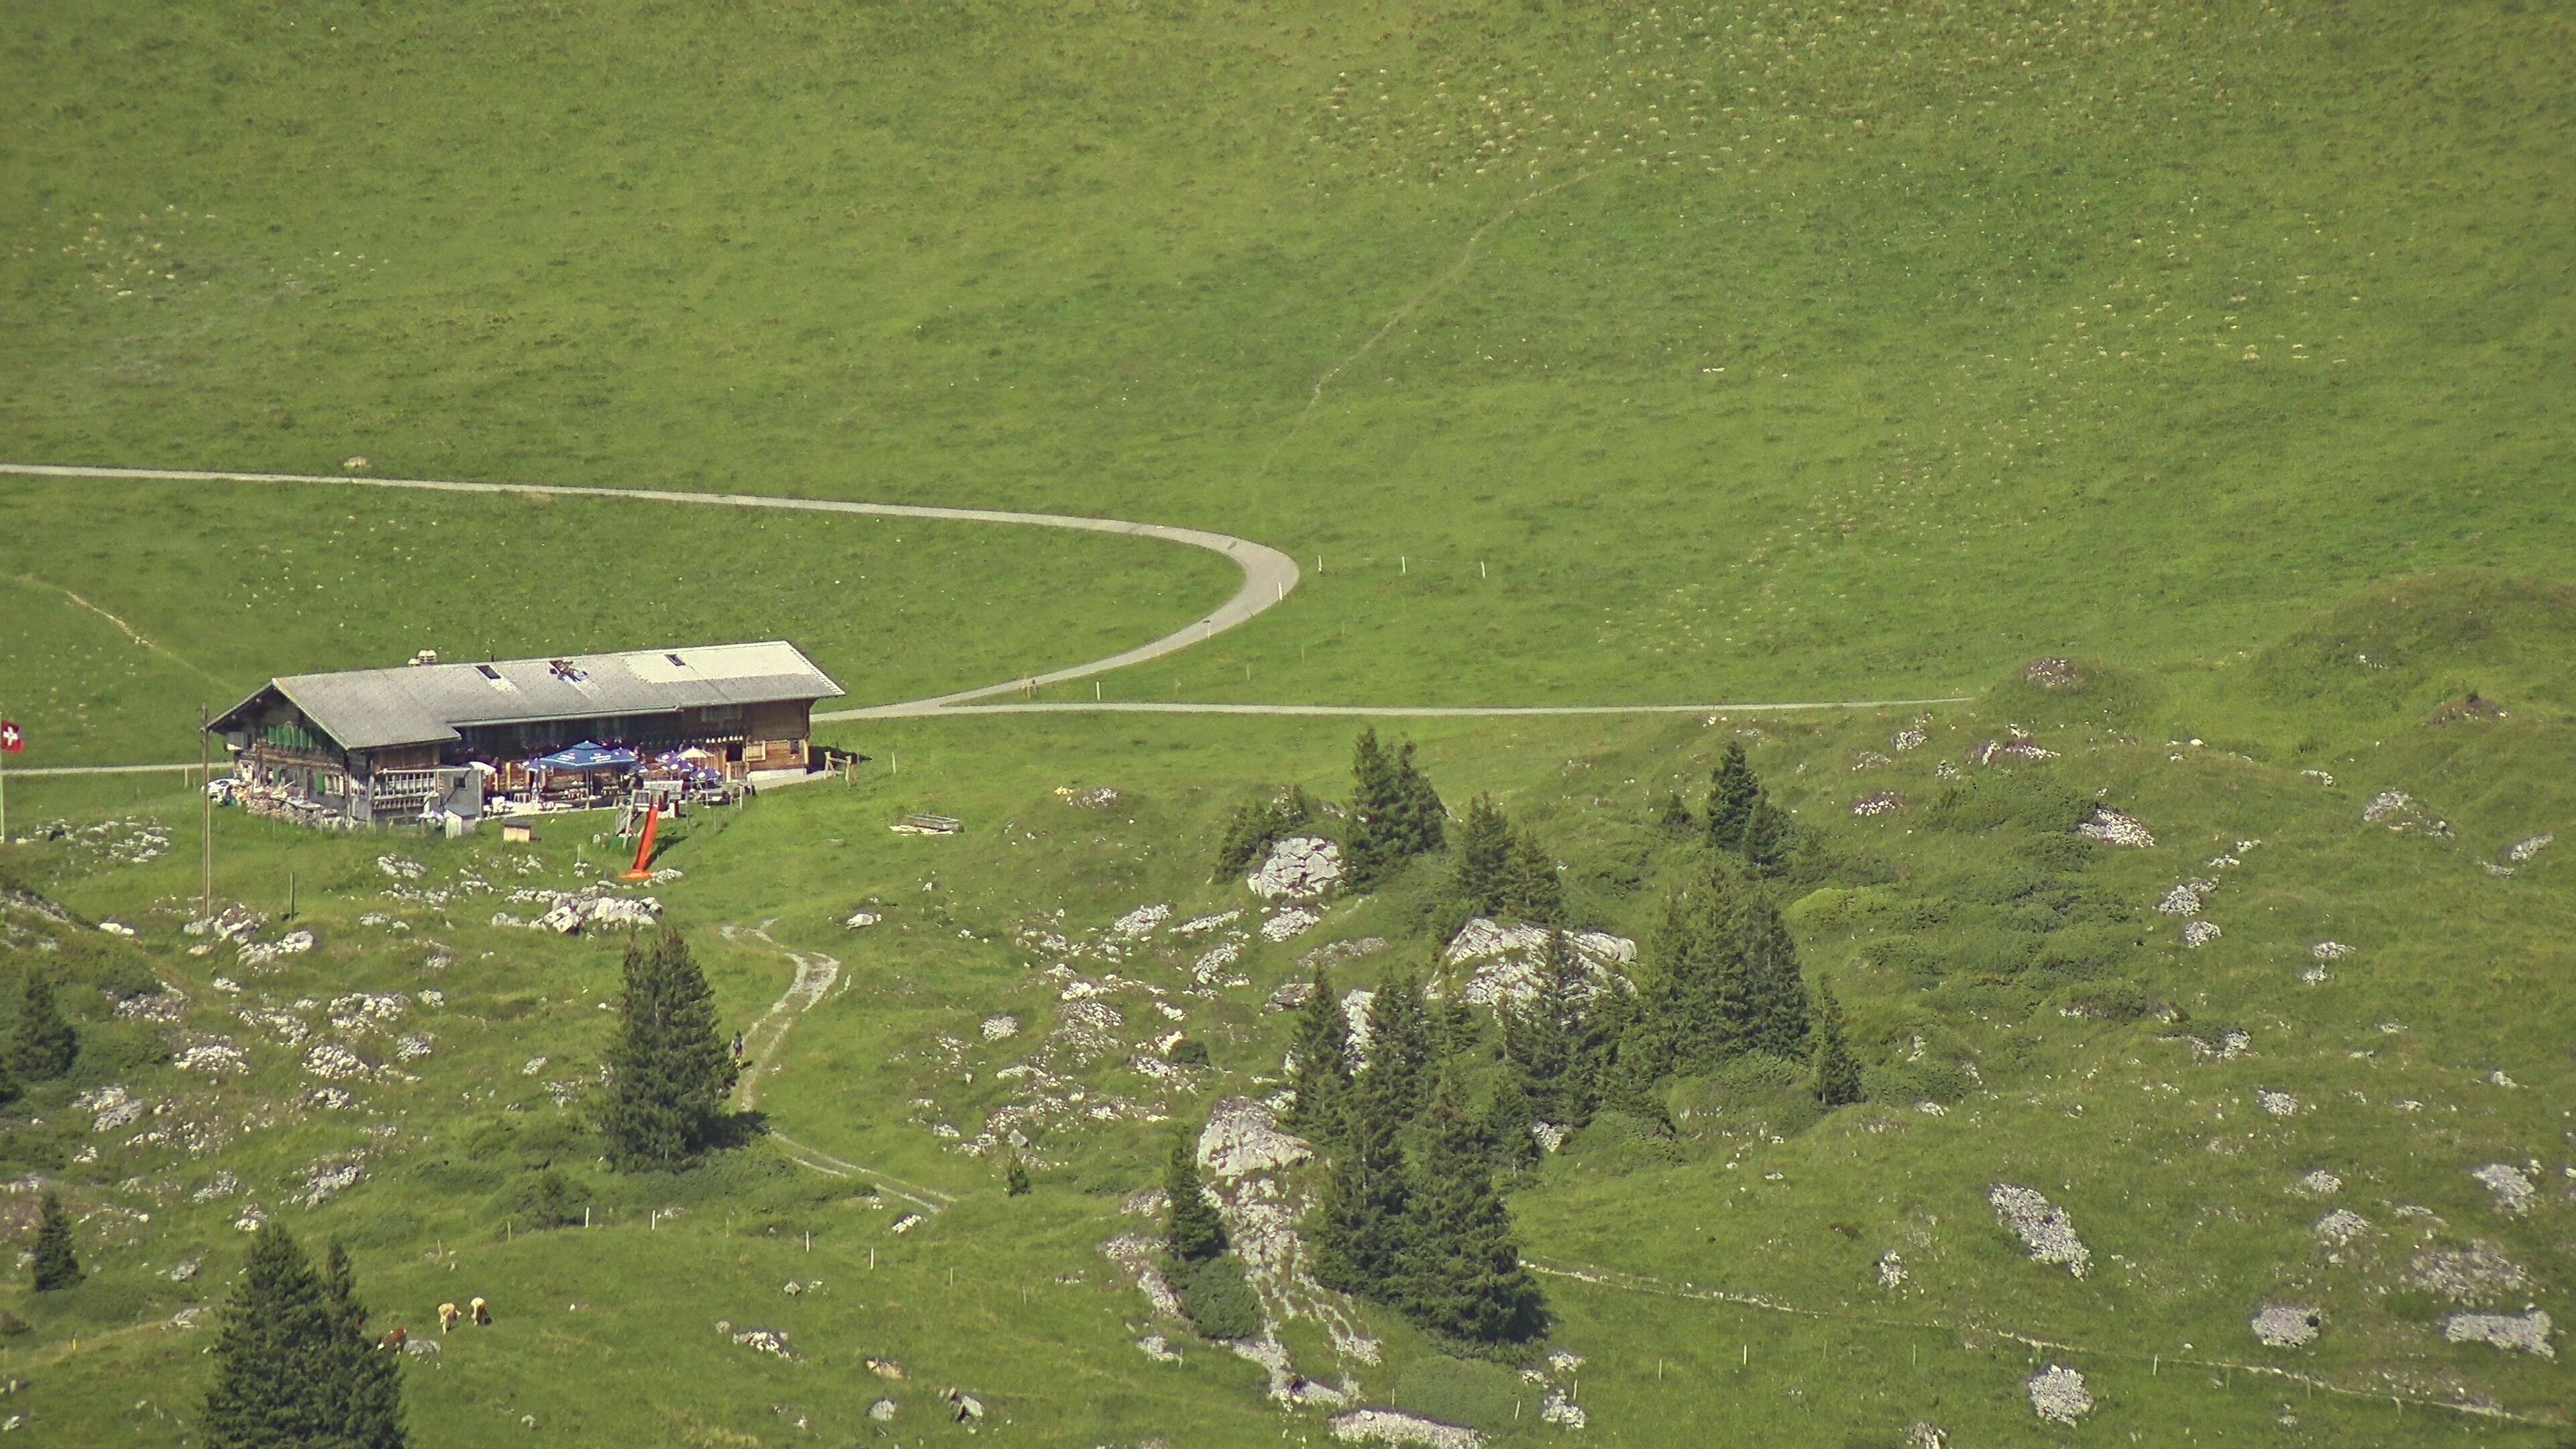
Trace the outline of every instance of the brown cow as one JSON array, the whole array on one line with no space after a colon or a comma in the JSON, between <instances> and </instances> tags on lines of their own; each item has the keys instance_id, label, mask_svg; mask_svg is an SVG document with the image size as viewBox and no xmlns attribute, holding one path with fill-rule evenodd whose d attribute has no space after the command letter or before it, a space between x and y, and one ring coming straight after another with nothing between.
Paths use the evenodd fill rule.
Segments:
<instances>
[{"instance_id":1,"label":"brown cow","mask_svg":"<svg viewBox=\"0 0 2576 1449\"><path fill-rule=\"evenodd\" d=\"M407 1329L399 1324L382 1338L378 1346L380 1351L389 1352L401 1352L408 1341Z\"/></svg>"},{"instance_id":2,"label":"brown cow","mask_svg":"<svg viewBox=\"0 0 2576 1449\"><path fill-rule=\"evenodd\" d=\"M458 1306L451 1301L438 1304L437 1314L442 1334L450 1332L462 1316Z\"/></svg>"}]
</instances>

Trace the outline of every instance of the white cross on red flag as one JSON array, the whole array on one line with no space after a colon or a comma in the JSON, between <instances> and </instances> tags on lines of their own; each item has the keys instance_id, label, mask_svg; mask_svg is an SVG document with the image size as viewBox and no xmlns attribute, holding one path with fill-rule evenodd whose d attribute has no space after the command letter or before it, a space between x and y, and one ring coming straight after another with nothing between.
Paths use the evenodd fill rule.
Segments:
<instances>
[{"instance_id":1,"label":"white cross on red flag","mask_svg":"<svg viewBox=\"0 0 2576 1449\"><path fill-rule=\"evenodd\" d=\"M13 721L0 720L0 753L18 754L24 751L25 743L23 734L19 726Z\"/></svg>"}]
</instances>

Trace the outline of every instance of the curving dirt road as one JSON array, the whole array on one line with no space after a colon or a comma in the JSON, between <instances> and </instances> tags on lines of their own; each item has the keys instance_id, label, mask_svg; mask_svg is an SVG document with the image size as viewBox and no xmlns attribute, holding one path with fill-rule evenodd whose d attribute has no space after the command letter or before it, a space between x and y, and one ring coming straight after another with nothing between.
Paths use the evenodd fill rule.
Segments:
<instances>
[{"instance_id":1,"label":"curving dirt road","mask_svg":"<svg viewBox=\"0 0 2576 1449\"><path fill-rule=\"evenodd\" d=\"M1216 532L1106 518L752 494L578 486L215 471L139 469L0 463L0 474L127 481L222 482L380 488L454 493L538 495L1054 528L1151 538L1215 552L1237 565L1244 579L1235 594L1206 616L1163 637L1106 658L940 696L865 709L817 714L820 721L928 713L966 702L1098 674L1163 657L1239 625L1286 599L1303 576L1294 559L1276 549Z\"/></svg>"}]
</instances>

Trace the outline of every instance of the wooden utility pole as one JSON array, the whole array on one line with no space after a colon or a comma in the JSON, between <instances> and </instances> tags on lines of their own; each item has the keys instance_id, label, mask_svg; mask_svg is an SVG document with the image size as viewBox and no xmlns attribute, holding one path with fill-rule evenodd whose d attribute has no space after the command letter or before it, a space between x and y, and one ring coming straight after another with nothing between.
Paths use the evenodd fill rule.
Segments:
<instances>
[{"instance_id":1,"label":"wooden utility pole","mask_svg":"<svg viewBox=\"0 0 2576 1449\"><path fill-rule=\"evenodd\" d=\"M213 799L211 789L211 769L207 707L201 703L199 736L200 744L201 846L201 919L211 921L214 915L212 907L212 855Z\"/></svg>"}]
</instances>

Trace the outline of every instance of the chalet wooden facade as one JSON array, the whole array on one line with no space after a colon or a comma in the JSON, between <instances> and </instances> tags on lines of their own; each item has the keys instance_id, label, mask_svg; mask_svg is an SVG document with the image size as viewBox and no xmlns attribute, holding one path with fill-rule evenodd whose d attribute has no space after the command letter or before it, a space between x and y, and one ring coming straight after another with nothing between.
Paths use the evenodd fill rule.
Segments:
<instances>
[{"instance_id":1,"label":"chalet wooden facade","mask_svg":"<svg viewBox=\"0 0 2576 1449\"><path fill-rule=\"evenodd\" d=\"M363 824L440 815L471 823L489 810L599 801L646 780L729 787L798 777L813 767L812 706L845 692L791 643L771 642L546 659L440 664L276 678L210 724L234 757L236 789L248 803L316 824ZM597 745L620 765L614 773L547 765L548 758L577 745Z\"/></svg>"}]
</instances>

